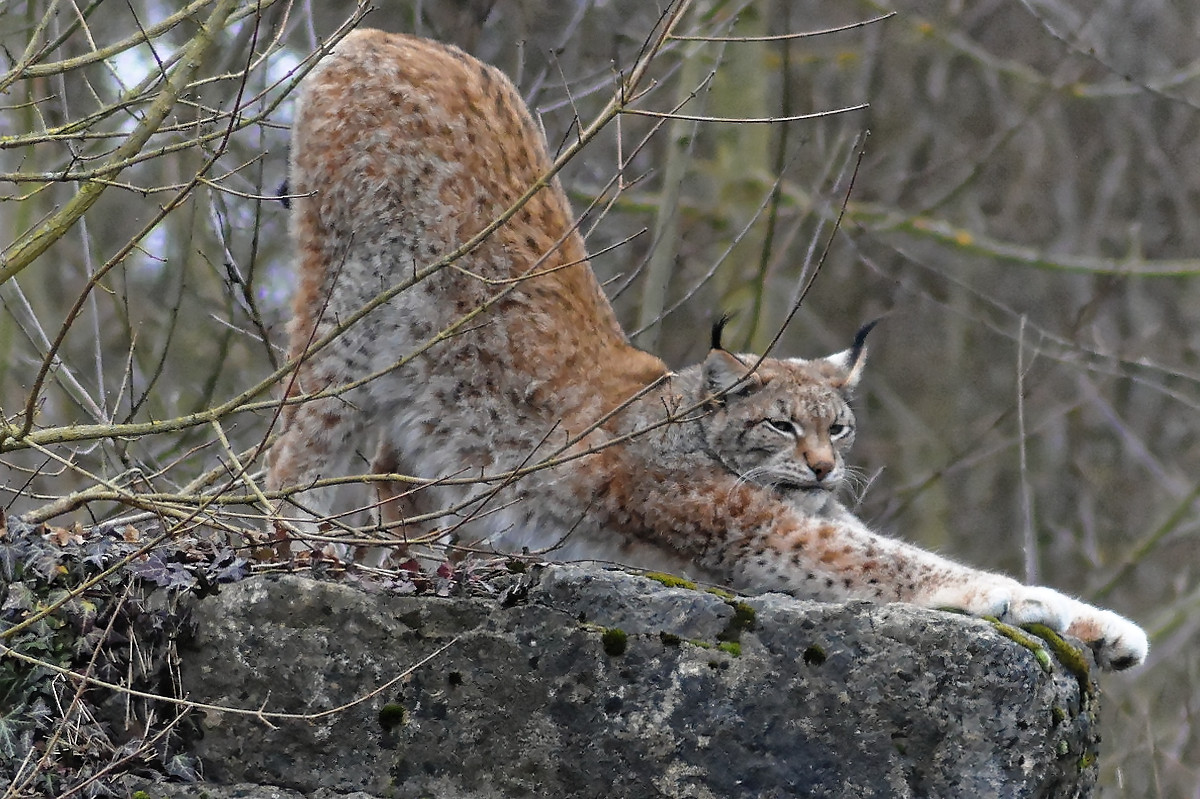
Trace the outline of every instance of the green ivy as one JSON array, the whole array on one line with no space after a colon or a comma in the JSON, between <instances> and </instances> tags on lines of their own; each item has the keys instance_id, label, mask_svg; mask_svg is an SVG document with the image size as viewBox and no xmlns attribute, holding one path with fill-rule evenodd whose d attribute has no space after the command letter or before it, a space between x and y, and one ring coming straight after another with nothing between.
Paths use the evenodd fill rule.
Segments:
<instances>
[{"instance_id":1,"label":"green ivy","mask_svg":"<svg viewBox=\"0 0 1200 799\"><path fill-rule=\"evenodd\" d=\"M151 693L174 695L167 656L191 628L177 601L183 592L208 593L219 583L238 579L246 573L245 561L211 543L189 538L186 547L176 543L137 556L126 565L80 591L81 587L144 547L143 534L131 527L115 531L53 528L46 525L32 526L0 514L0 705L0 772L16 776L18 767L36 768L36 777L24 784L25 793L55 795L90 779L133 745L134 729L154 718L159 728L138 730L148 741L175 714L171 707L152 712L151 702L92 685L80 690L80 682L64 678L61 671L84 673L97 680ZM196 764L177 752L186 725L178 725L151 750L133 759L136 769L164 773L183 779L196 778ZM89 783L87 796L112 793L104 777ZM46 742L58 732L58 742L49 756L43 756ZM52 612L18 630L11 631L50 608Z\"/></svg>"}]
</instances>

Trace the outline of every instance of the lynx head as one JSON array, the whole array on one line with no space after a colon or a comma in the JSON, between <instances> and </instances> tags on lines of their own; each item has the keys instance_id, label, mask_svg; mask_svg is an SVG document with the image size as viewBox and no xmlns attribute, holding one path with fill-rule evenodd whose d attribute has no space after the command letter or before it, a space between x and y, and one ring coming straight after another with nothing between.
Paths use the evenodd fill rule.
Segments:
<instances>
[{"instance_id":1,"label":"lynx head","mask_svg":"<svg viewBox=\"0 0 1200 799\"><path fill-rule=\"evenodd\" d=\"M741 478L773 489L815 513L826 507L847 474L843 456L854 441L856 423L847 399L859 380L865 360L865 338L875 323L862 327L849 350L813 360L768 358L761 361L755 356L729 353L720 344L724 318L714 326L712 348L702 367L702 389L710 398L709 412L701 422L709 451Z\"/></svg>"}]
</instances>

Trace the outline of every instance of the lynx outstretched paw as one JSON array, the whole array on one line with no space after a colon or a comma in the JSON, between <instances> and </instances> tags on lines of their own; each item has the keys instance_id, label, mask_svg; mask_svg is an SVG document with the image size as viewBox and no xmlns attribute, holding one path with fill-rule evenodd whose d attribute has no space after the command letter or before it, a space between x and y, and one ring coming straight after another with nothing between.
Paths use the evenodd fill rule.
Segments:
<instances>
[{"instance_id":1,"label":"lynx outstretched paw","mask_svg":"<svg viewBox=\"0 0 1200 799\"><path fill-rule=\"evenodd\" d=\"M1016 584L1011 590L1008 607L1005 612L996 615L1004 621L1016 625L1040 623L1058 632L1065 631L1074 615L1072 605L1077 604L1068 597L1053 589Z\"/></svg>"},{"instance_id":2,"label":"lynx outstretched paw","mask_svg":"<svg viewBox=\"0 0 1200 799\"><path fill-rule=\"evenodd\" d=\"M1057 631L1065 631L1075 615L1072 606L1075 602L1061 593L1047 588L1029 587L1007 578L994 577L986 582L981 581L971 585L948 587L934 593L929 602L932 607L953 608L977 616L990 616L1015 625L1041 623Z\"/></svg>"},{"instance_id":3,"label":"lynx outstretched paw","mask_svg":"<svg viewBox=\"0 0 1200 799\"><path fill-rule=\"evenodd\" d=\"M1148 640L1144 631L1136 624L1108 610L1100 609L1081 603L1076 603L1077 611L1066 630L1066 634L1084 641L1093 651L1097 662L1103 669L1122 670L1142 664L1148 653Z\"/></svg>"},{"instance_id":4,"label":"lynx outstretched paw","mask_svg":"<svg viewBox=\"0 0 1200 799\"><path fill-rule=\"evenodd\" d=\"M993 616L1013 625L1040 623L1055 631L1081 640L1091 648L1098 664L1104 669L1121 670L1141 664L1148 654L1148 640L1143 630L1132 622L1112 612L1087 605L1050 588L1026 586L1006 578L993 582L937 592L930 603L933 607L952 607L977 616Z\"/></svg>"},{"instance_id":5,"label":"lynx outstretched paw","mask_svg":"<svg viewBox=\"0 0 1200 799\"><path fill-rule=\"evenodd\" d=\"M1098 665L1105 670L1121 670L1142 664L1148 653L1148 640L1144 631L1134 623L1110 611L1093 607L1048 588L1022 586L1005 620L1017 624L1042 623L1054 630L1085 642L1092 650Z\"/></svg>"}]
</instances>

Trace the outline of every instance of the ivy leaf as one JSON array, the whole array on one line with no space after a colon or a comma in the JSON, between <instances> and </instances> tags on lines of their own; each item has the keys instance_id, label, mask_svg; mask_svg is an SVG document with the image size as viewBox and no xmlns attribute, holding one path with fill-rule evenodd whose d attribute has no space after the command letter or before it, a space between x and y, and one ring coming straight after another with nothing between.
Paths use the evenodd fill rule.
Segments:
<instances>
[{"instance_id":1,"label":"ivy leaf","mask_svg":"<svg viewBox=\"0 0 1200 799\"><path fill-rule=\"evenodd\" d=\"M185 782L198 782L200 778L198 763L195 759L183 754L179 754L172 757L166 762L165 769L168 775Z\"/></svg>"},{"instance_id":2,"label":"ivy leaf","mask_svg":"<svg viewBox=\"0 0 1200 799\"><path fill-rule=\"evenodd\" d=\"M224 583L240 581L248 574L248 561L240 557L230 548L226 548L217 553L213 563L208 572L209 579L216 583Z\"/></svg>"},{"instance_id":3,"label":"ivy leaf","mask_svg":"<svg viewBox=\"0 0 1200 799\"><path fill-rule=\"evenodd\" d=\"M36 605L36 599L32 591L23 583L13 583L8 586L8 592L0 608L0 615L5 619L18 620Z\"/></svg>"},{"instance_id":4,"label":"ivy leaf","mask_svg":"<svg viewBox=\"0 0 1200 799\"><path fill-rule=\"evenodd\" d=\"M20 734L26 725L19 720L26 708L17 707L10 713L0 715L0 757L11 763L20 760L19 754L22 748L20 738Z\"/></svg>"},{"instance_id":5,"label":"ivy leaf","mask_svg":"<svg viewBox=\"0 0 1200 799\"><path fill-rule=\"evenodd\" d=\"M185 566L176 562L168 561L163 557L162 553L155 552L148 555L145 559L132 562L126 567L135 577L142 579L169 590L179 590L193 587L197 582L194 574Z\"/></svg>"},{"instance_id":6,"label":"ivy leaf","mask_svg":"<svg viewBox=\"0 0 1200 799\"><path fill-rule=\"evenodd\" d=\"M51 583L66 573L66 569L60 562L61 553L51 549L32 553L28 565L34 573L43 578L44 582Z\"/></svg>"},{"instance_id":7,"label":"ivy leaf","mask_svg":"<svg viewBox=\"0 0 1200 799\"><path fill-rule=\"evenodd\" d=\"M98 536L85 544L80 562L102 569L107 567L118 558L123 557L134 551L135 547L108 536Z\"/></svg>"},{"instance_id":8,"label":"ivy leaf","mask_svg":"<svg viewBox=\"0 0 1200 799\"><path fill-rule=\"evenodd\" d=\"M23 565L26 547L22 546L20 542L14 542L0 539L0 576L7 582L19 580Z\"/></svg>"}]
</instances>

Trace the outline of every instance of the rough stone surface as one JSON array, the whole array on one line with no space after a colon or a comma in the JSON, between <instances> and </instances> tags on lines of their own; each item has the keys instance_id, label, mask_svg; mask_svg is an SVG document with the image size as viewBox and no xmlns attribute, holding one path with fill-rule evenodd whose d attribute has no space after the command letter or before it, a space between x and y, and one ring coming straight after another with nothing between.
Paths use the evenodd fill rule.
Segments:
<instances>
[{"instance_id":1,"label":"rough stone surface","mask_svg":"<svg viewBox=\"0 0 1200 799\"><path fill-rule=\"evenodd\" d=\"M393 680L439 647L453 641L443 653L367 700L315 721L270 719L206 710L197 747L208 779L226 791L255 790L241 783L278 786L310 796L485 797L1088 797L1095 777L1096 701L1091 687L1055 661L1048 672L1031 650L1002 635L988 622L901 605L821 604L774 595L739 600L598 568L558 566L533 576L527 597L507 608L495 600L393 596L291 575L250 579L196 603L198 638L183 662L184 687L192 701L267 711L311 713L342 706ZM211 796L292 797L289 793L217 793Z\"/></svg>"}]
</instances>

